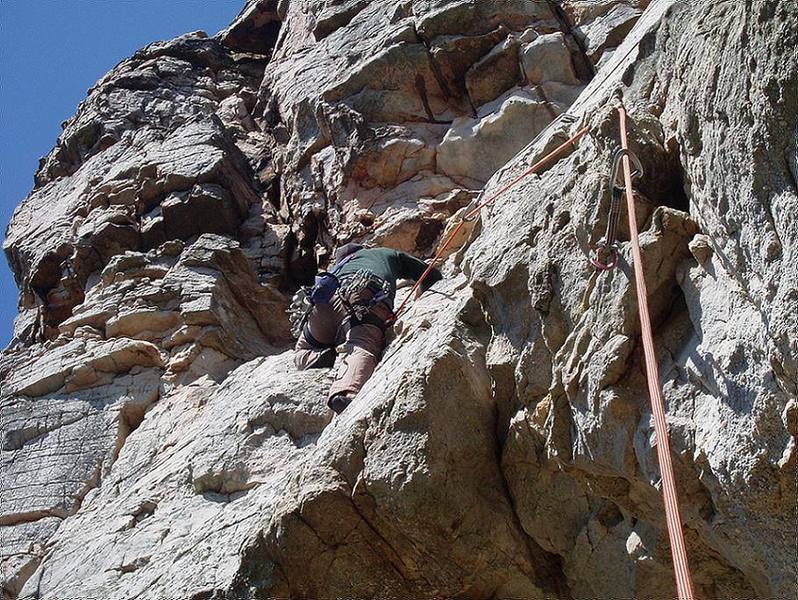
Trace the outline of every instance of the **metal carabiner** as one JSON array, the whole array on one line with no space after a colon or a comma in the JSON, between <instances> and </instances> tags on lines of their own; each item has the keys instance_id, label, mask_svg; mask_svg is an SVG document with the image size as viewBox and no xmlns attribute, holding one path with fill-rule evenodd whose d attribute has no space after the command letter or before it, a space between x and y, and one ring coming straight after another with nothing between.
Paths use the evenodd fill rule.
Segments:
<instances>
[{"instance_id":1,"label":"metal carabiner","mask_svg":"<svg viewBox=\"0 0 798 600\"><path fill-rule=\"evenodd\" d=\"M479 211L475 212L478 207L476 207L470 211L466 211L461 217L461 221L467 223L473 222L479 217ZM473 214L470 218L469 216L473 211Z\"/></svg>"},{"instance_id":2,"label":"metal carabiner","mask_svg":"<svg viewBox=\"0 0 798 600\"><path fill-rule=\"evenodd\" d=\"M479 203L479 196L475 198L466 206L464 211L460 218L461 222L469 223L477 220L481 213L481 209L485 207L488 203Z\"/></svg>"},{"instance_id":3,"label":"metal carabiner","mask_svg":"<svg viewBox=\"0 0 798 600\"><path fill-rule=\"evenodd\" d=\"M596 248L595 255L591 260L591 263L599 270L605 271L613 269L617 264L618 252L619 248L617 242L610 245L602 238L598 243ZM607 260L603 259L607 256Z\"/></svg>"},{"instance_id":4,"label":"metal carabiner","mask_svg":"<svg viewBox=\"0 0 798 600\"><path fill-rule=\"evenodd\" d=\"M637 179L643 175L643 167L637 156L627 149L617 149L613 156L610 173L610 179L611 199L606 232L604 236L596 246L595 256L591 259L591 263L599 270L612 270L617 264L619 246L616 240L623 196L626 186L618 181L621 171L623 156L628 156L632 162L634 167L632 174L632 179Z\"/></svg>"},{"instance_id":5,"label":"metal carabiner","mask_svg":"<svg viewBox=\"0 0 798 600\"><path fill-rule=\"evenodd\" d=\"M637 179L643 176L644 172L642 165L638 157L628 149L617 149L613 156L611 170L611 185L625 191L625 184L618 184L618 176L621 174L622 160L623 156L628 156L633 164L634 169L631 174L632 180Z\"/></svg>"}]
</instances>

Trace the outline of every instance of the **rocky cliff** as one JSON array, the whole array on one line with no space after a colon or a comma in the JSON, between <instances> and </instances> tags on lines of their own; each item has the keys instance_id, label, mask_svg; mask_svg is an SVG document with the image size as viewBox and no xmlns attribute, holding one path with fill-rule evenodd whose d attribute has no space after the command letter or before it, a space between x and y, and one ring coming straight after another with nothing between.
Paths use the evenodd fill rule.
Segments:
<instances>
[{"instance_id":1,"label":"rocky cliff","mask_svg":"<svg viewBox=\"0 0 798 600\"><path fill-rule=\"evenodd\" d=\"M616 271L596 272L589 257L607 222L609 161L619 142L615 105L621 101L630 113L630 144L643 163L637 210L689 558L699 598L794 598L797 584L798 292L798 7L788 1L557 0L250 0L230 27L213 37L197 32L145 47L95 84L38 170L34 188L15 213L3 245L21 291L14 340L0 360L1 455L0 560L3 598L232 598L667 598L675 595L641 347L627 228ZM544 172L519 184L488 209L447 260L446 279L405 313L376 373L348 410L334 420L322 401L331 373L294 371L285 308L289 297L343 241L358 240L430 256L472 200L492 194L582 125L591 128L587 137Z\"/></svg>"}]
</instances>

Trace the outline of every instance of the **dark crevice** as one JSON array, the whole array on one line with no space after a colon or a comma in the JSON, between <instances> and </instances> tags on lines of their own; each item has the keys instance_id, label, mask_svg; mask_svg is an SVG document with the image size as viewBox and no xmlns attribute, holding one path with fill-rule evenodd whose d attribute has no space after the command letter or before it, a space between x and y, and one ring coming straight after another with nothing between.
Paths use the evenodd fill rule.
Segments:
<instances>
[{"instance_id":1,"label":"dark crevice","mask_svg":"<svg viewBox=\"0 0 798 600\"><path fill-rule=\"evenodd\" d=\"M596 514L596 520L608 529L611 529L624 521L624 516L617 504L610 500L605 500L604 505L600 508Z\"/></svg>"},{"instance_id":2,"label":"dark crevice","mask_svg":"<svg viewBox=\"0 0 798 600\"><path fill-rule=\"evenodd\" d=\"M286 283L288 288L296 288L297 286L310 284L318 268L315 253L315 245L320 228L318 218L311 214L306 217L299 227L299 232L292 228L285 241L286 253L284 268Z\"/></svg>"},{"instance_id":3,"label":"dark crevice","mask_svg":"<svg viewBox=\"0 0 798 600\"><path fill-rule=\"evenodd\" d=\"M415 251L423 253L431 252L433 244L440 236L444 228L444 222L436 219L427 219L422 222L415 239Z\"/></svg>"},{"instance_id":4,"label":"dark crevice","mask_svg":"<svg viewBox=\"0 0 798 600\"><path fill-rule=\"evenodd\" d=\"M271 57L278 41L283 21L278 13L278 0L268 0L255 3L252 7L246 6L233 22L232 26L221 35L222 44L234 50L251 53L265 55Z\"/></svg>"},{"instance_id":5,"label":"dark crevice","mask_svg":"<svg viewBox=\"0 0 798 600\"><path fill-rule=\"evenodd\" d=\"M281 174L277 173L271 181L266 191L266 197L272 207L273 207L275 214L279 214L281 207Z\"/></svg>"},{"instance_id":6,"label":"dark crevice","mask_svg":"<svg viewBox=\"0 0 798 600\"><path fill-rule=\"evenodd\" d=\"M595 66L588 56L586 47L582 38L574 31L574 27L569 18L560 5L554 0L547 0L550 7L560 24L561 31L565 36L567 40L571 40L578 50L577 59L571 61L578 77L581 81L588 82L593 79L596 73Z\"/></svg>"},{"instance_id":7,"label":"dark crevice","mask_svg":"<svg viewBox=\"0 0 798 600\"><path fill-rule=\"evenodd\" d=\"M667 310L659 315L653 324L656 331L668 331L673 327L677 327L679 320L686 316L689 320L689 310L687 301L685 297L683 288L674 281L671 290L671 300L667 304ZM686 338L682 340L682 345L688 343L689 339L693 334L698 335L693 325L691 326Z\"/></svg>"},{"instance_id":8,"label":"dark crevice","mask_svg":"<svg viewBox=\"0 0 798 600\"><path fill-rule=\"evenodd\" d=\"M669 201L665 203L666 206L689 213L690 207L690 202L686 192L684 180L684 171L680 164L677 164L675 168L671 171L671 176L665 189L665 193Z\"/></svg>"},{"instance_id":9,"label":"dark crevice","mask_svg":"<svg viewBox=\"0 0 798 600\"><path fill-rule=\"evenodd\" d=\"M423 76L420 73L416 75L415 82L415 88L420 98L426 114L428 122L436 124L450 124L450 121L441 121L436 119L430 105L427 92L426 82Z\"/></svg>"},{"instance_id":10,"label":"dark crevice","mask_svg":"<svg viewBox=\"0 0 798 600\"><path fill-rule=\"evenodd\" d=\"M51 337L55 335L54 329L62 322L71 316L74 308L83 302L85 281L91 269L87 270L75 265L77 256L69 245L63 245L55 252L49 253L40 261L32 275L30 282L27 286L22 285L23 294L26 286L38 299L42 310L41 317L43 329L41 334Z\"/></svg>"},{"instance_id":11,"label":"dark crevice","mask_svg":"<svg viewBox=\"0 0 798 600\"><path fill-rule=\"evenodd\" d=\"M115 463L123 447L130 435L138 429L144 420L147 409L154 404L160 399L156 396L151 403L122 406L119 412L119 432L116 446L113 451L111 458L111 465Z\"/></svg>"},{"instance_id":12,"label":"dark crevice","mask_svg":"<svg viewBox=\"0 0 798 600\"><path fill-rule=\"evenodd\" d=\"M430 68L436 80L443 95L446 100L453 98L453 95L440 66L436 60L428 45L424 41L424 45L426 49L430 65Z\"/></svg>"},{"instance_id":13,"label":"dark crevice","mask_svg":"<svg viewBox=\"0 0 798 600\"><path fill-rule=\"evenodd\" d=\"M547 551L543 548L526 532L521 521L516 504L506 475L502 467L502 459L503 447L496 439L496 457L498 471L501 477L502 492L506 498L511 509L511 517L513 525L525 541L533 566L536 584L547 592L552 593L560 600L569 600L573 599L564 571L563 560L561 556ZM499 425L495 424L494 431L498 431Z\"/></svg>"},{"instance_id":14,"label":"dark crevice","mask_svg":"<svg viewBox=\"0 0 798 600\"><path fill-rule=\"evenodd\" d=\"M455 83L459 90L453 90L449 83L441 65L433 52L430 42L419 33L414 23L414 32L419 43L423 44L428 58L430 70L434 77L441 93L448 106L457 114L462 113L462 107L457 105L459 99L467 99L471 116L476 117L477 112L468 92L464 81L465 71L462 75L462 79ZM451 121L439 120L435 118L429 105L426 87L426 83L420 75L423 93L417 77L416 88L420 95L430 122L438 124L451 124Z\"/></svg>"},{"instance_id":15,"label":"dark crevice","mask_svg":"<svg viewBox=\"0 0 798 600\"><path fill-rule=\"evenodd\" d=\"M685 186L684 172L678 154L678 149L663 154L657 153L644 163L645 173L637 185L638 189L653 203L659 206L664 206L689 213L690 205ZM641 156L641 160L645 160L646 156Z\"/></svg>"}]
</instances>

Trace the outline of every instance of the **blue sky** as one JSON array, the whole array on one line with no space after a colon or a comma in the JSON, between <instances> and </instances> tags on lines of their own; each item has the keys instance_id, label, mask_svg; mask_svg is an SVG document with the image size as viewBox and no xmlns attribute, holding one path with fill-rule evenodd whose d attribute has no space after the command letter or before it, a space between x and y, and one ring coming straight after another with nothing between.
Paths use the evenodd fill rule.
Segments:
<instances>
[{"instance_id":1,"label":"blue sky","mask_svg":"<svg viewBox=\"0 0 798 600\"><path fill-rule=\"evenodd\" d=\"M244 0L0 0L0 224L3 238L14 209L31 190L39 158L50 152L61 130L60 123L73 115L79 102L85 98L87 89L118 63L148 43L172 38L190 31L203 30L212 35L228 25L244 5ZM5 347L11 338L12 322L17 313L17 289L4 256L0 266L0 348Z\"/></svg>"}]
</instances>

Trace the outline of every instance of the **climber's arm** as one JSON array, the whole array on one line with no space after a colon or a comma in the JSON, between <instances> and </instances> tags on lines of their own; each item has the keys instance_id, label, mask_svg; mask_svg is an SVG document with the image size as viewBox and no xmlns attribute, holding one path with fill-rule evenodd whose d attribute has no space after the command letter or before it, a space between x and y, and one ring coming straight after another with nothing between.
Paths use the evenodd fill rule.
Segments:
<instances>
[{"instance_id":1,"label":"climber's arm","mask_svg":"<svg viewBox=\"0 0 798 600\"><path fill-rule=\"evenodd\" d=\"M399 276L402 278L418 281L428 268L428 264L409 254L396 251L399 258L400 271ZM417 296L430 288L433 284L442 279L442 274L437 268L433 268L419 287L417 292Z\"/></svg>"}]
</instances>

